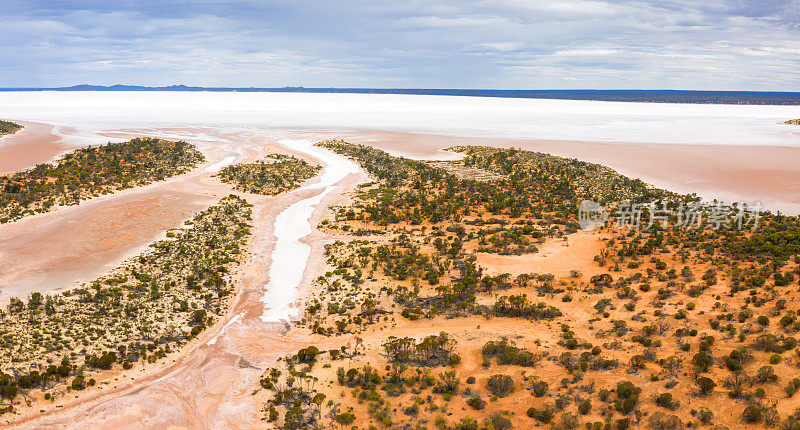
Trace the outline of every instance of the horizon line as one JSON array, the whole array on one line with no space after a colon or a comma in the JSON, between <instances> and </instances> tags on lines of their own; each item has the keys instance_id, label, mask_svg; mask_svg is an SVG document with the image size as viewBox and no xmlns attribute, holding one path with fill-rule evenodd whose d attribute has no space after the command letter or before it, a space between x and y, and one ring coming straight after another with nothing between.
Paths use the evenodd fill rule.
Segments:
<instances>
[{"instance_id":1,"label":"horizon line","mask_svg":"<svg viewBox=\"0 0 800 430\"><path fill-rule=\"evenodd\" d=\"M520 89L412 88L320 87L286 86L282 87L214 87L178 85L160 86L147 86L118 84L105 86L99 85L82 84L64 87L30 87L0 88L0 93L21 92L82 92L205 92L282 93L412 95L453 96L470 97L563 100L653 103L694 104L761 105L769 105L800 106L800 92L776 91L720 90L629 89Z\"/></svg>"},{"instance_id":2,"label":"horizon line","mask_svg":"<svg viewBox=\"0 0 800 430\"><path fill-rule=\"evenodd\" d=\"M102 89L115 90L119 88L168 89L179 91L197 89L230 90L349 90L406 91L485 91L508 92L576 92L580 91L595 92L688 92L711 93L739 93L784 94L800 94L800 90L796 91L782 90L717 90L649 88L524 88L503 89L499 88L468 88L446 87L356 87L318 86L308 87L300 85L289 85L277 87L243 86L215 86L179 84L163 85L114 84L110 85L85 84L78 84L74 85L49 87L43 86L0 87L0 91L51 90L64 90L80 88Z\"/></svg>"}]
</instances>

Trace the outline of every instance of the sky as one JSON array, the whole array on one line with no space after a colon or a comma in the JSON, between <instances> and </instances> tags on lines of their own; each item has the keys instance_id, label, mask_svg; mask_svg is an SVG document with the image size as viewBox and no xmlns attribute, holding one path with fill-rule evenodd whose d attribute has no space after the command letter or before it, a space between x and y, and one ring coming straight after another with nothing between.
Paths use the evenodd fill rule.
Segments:
<instances>
[{"instance_id":1,"label":"sky","mask_svg":"<svg viewBox=\"0 0 800 430\"><path fill-rule=\"evenodd\" d=\"M120 84L157 86L179 84L203 86L264 87L298 86L318 87L536 89L666 89L800 91L800 0L662 0L658 1L550 0L410 0L376 1L345 0L138 1L0 0L0 87L54 87L81 84L111 85Z\"/></svg>"}]
</instances>

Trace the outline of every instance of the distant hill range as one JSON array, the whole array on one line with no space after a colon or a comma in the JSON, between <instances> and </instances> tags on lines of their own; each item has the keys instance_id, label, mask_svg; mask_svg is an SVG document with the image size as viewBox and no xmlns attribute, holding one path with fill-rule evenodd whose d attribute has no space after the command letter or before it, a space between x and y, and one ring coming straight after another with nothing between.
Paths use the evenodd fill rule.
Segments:
<instances>
[{"instance_id":1,"label":"distant hill range","mask_svg":"<svg viewBox=\"0 0 800 430\"><path fill-rule=\"evenodd\" d=\"M316 88L294 87L267 88L243 87L201 87L178 85L155 87L124 85L101 86L91 85L78 85L69 87L49 88L0 88L0 91L172 91L243 92L321 93L386 94L427 95L486 97L585 100L632 102L711 104L784 105L800 105L800 92L761 92L739 91L699 91L677 90L501 90L479 89L413 89L391 88Z\"/></svg>"}]
</instances>

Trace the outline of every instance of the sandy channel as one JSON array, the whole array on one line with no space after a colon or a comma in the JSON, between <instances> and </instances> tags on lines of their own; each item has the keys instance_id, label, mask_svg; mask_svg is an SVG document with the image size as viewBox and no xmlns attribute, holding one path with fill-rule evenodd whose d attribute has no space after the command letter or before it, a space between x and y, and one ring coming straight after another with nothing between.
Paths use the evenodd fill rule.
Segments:
<instances>
[{"instance_id":1,"label":"sandy channel","mask_svg":"<svg viewBox=\"0 0 800 430\"><path fill-rule=\"evenodd\" d=\"M65 400L54 410L28 417L16 417L15 428L116 428L246 428L259 427L260 406L251 395L264 367L284 355L303 346L306 340L292 332L286 334L288 319L297 314L298 291L310 288L308 273L319 269L323 261L323 245L331 240L312 228L325 216L327 205L346 203L346 193L365 180L353 163L337 155L311 146L312 140L285 139L280 141L284 151L315 159L326 169L309 184L295 191L275 197L244 195L253 205L254 233L250 251L253 257L236 272L237 297L226 317L189 346L172 362L152 365L139 370L135 379L128 382L121 381L114 386L101 386L77 399ZM272 146L274 139L266 137L252 147L261 149Z\"/></svg>"}]
</instances>

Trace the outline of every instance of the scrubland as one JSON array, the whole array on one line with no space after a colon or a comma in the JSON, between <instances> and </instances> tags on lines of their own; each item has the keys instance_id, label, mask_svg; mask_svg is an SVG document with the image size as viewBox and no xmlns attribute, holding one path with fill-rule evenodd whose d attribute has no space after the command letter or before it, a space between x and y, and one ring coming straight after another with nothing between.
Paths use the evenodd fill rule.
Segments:
<instances>
[{"instance_id":1,"label":"scrubland","mask_svg":"<svg viewBox=\"0 0 800 430\"><path fill-rule=\"evenodd\" d=\"M309 344L265 371L254 395L264 402L263 421L274 428L312 428L316 427L498 429L550 426L554 428L629 428L679 429L692 426L799 428L800 350L797 345L800 224L798 218L762 212L758 221L737 230L734 216L724 220L728 227L694 229L675 226L675 217L637 229L610 224L593 232L579 231L577 212L579 202L589 198L620 214L619 201L665 203L670 209L699 202L697 196L672 193L623 176L603 166L526 151L480 147L450 148L464 155L460 161L429 163L394 157L376 149L329 140L319 145L354 159L372 176L373 182L363 184L350 206L336 208L318 227L338 240L326 247L327 270L318 276L305 304L305 314L297 330L307 334ZM702 205L702 216L711 220L712 206Z\"/></svg>"}]
</instances>

